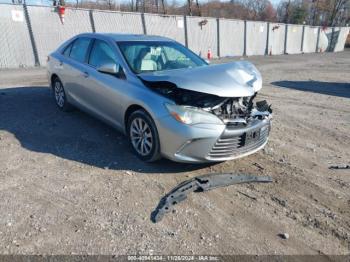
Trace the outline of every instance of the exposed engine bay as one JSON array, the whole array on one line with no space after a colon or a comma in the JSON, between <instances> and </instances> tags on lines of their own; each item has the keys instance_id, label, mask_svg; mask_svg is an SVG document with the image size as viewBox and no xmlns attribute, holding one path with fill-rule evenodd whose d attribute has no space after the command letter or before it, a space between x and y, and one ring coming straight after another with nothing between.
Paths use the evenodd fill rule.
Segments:
<instances>
[{"instance_id":1,"label":"exposed engine bay","mask_svg":"<svg viewBox=\"0 0 350 262\"><path fill-rule=\"evenodd\" d=\"M250 118L257 118L261 119L268 116L272 113L271 105L268 104L266 100L254 102L257 92L255 92L253 96L241 97L223 97L179 88L174 84L170 82L164 81L155 82L143 81L148 87L174 101L176 104L200 108L205 111L213 113L226 123L247 123Z\"/></svg>"}]
</instances>

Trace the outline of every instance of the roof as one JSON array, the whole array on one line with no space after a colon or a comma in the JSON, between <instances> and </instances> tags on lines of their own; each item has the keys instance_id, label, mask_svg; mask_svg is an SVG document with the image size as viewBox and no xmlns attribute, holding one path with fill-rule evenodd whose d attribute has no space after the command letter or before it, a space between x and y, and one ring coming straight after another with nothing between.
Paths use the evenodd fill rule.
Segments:
<instances>
[{"instance_id":1,"label":"roof","mask_svg":"<svg viewBox=\"0 0 350 262\"><path fill-rule=\"evenodd\" d=\"M134 34L129 34L109 33L86 33L82 35L91 36L99 36L97 35L104 37L112 38L112 40L117 41L175 41L171 39L166 37L152 35Z\"/></svg>"}]
</instances>

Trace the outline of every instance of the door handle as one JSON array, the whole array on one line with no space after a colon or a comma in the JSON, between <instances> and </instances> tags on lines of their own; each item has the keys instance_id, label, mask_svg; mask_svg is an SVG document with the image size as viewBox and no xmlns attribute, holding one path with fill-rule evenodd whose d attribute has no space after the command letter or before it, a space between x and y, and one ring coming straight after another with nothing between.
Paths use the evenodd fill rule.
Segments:
<instances>
[{"instance_id":1,"label":"door handle","mask_svg":"<svg viewBox=\"0 0 350 262\"><path fill-rule=\"evenodd\" d=\"M85 78L88 78L89 76L90 75L86 72L84 72L83 75Z\"/></svg>"},{"instance_id":2,"label":"door handle","mask_svg":"<svg viewBox=\"0 0 350 262\"><path fill-rule=\"evenodd\" d=\"M59 61L59 65L62 66L63 64L63 62L61 61Z\"/></svg>"}]
</instances>

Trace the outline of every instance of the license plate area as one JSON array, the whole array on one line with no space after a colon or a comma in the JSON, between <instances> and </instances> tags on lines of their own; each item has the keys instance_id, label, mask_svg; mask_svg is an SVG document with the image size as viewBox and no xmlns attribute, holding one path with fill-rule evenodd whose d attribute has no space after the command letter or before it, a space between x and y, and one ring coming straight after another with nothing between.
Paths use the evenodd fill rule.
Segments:
<instances>
[{"instance_id":1,"label":"license plate area","mask_svg":"<svg viewBox=\"0 0 350 262\"><path fill-rule=\"evenodd\" d=\"M256 129L249 131L245 133L245 145L251 144L259 140L260 136L260 129Z\"/></svg>"}]
</instances>

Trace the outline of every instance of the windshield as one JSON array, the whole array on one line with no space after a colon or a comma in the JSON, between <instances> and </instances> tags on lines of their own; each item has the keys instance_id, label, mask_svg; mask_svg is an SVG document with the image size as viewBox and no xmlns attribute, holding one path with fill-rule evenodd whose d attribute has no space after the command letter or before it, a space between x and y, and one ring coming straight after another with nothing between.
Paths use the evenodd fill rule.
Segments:
<instances>
[{"instance_id":1,"label":"windshield","mask_svg":"<svg viewBox=\"0 0 350 262\"><path fill-rule=\"evenodd\" d=\"M117 43L122 53L133 72L137 74L139 73L148 72L168 70L184 68L190 68L207 65L205 61L183 46L175 42L145 41L125 41Z\"/></svg>"}]
</instances>

